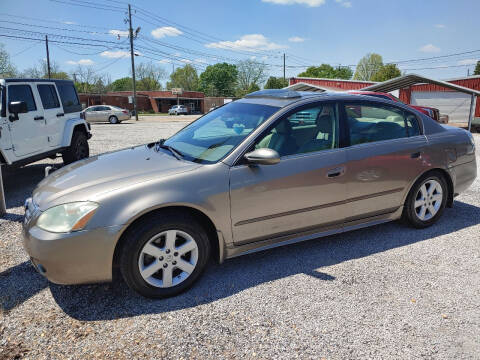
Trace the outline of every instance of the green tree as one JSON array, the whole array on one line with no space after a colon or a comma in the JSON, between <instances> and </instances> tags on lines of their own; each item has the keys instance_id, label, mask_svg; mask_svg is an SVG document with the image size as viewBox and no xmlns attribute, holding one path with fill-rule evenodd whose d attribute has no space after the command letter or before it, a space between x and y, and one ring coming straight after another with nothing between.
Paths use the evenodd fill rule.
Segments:
<instances>
[{"instance_id":1,"label":"green tree","mask_svg":"<svg viewBox=\"0 0 480 360\"><path fill-rule=\"evenodd\" d=\"M353 72L349 67L342 67L340 66L336 68L328 64L322 64L316 67L311 65L308 69L297 76L302 77L324 78L333 79L351 79Z\"/></svg>"},{"instance_id":2,"label":"green tree","mask_svg":"<svg viewBox=\"0 0 480 360\"><path fill-rule=\"evenodd\" d=\"M8 53L5 49L3 44L0 44L0 77L14 77L17 75L17 71L14 65L11 63L9 54Z\"/></svg>"},{"instance_id":3,"label":"green tree","mask_svg":"<svg viewBox=\"0 0 480 360\"><path fill-rule=\"evenodd\" d=\"M362 58L357 65L355 73L353 79L358 80L368 81L372 80L373 75L382 68L383 64L383 60L381 55L373 53L369 53Z\"/></svg>"},{"instance_id":4,"label":"green tree","mask_svg":"<svg viewBox=\"0 0 480 360\"><path fill-rule=\"evenodd\" d=\"M200 89L208 96L234 96L238 77L238 71L236 65L225 63L218 63L216 64L207 66L205 70L200 76Z\"/></svg>"},{"instance_id":5,"label":"green tree","mask_svg":"<svg viewBox=\"0 0 480 360\"><path fill-rule=\"evenodd\" d=\"M474 71L474 75L480 75L480 61L477 61L477 63Z\"/></svg>"},{"instance_id":6,"label":"green tree","mask_svg":"<svg viewBox=\"0 0 480 360\"><path fill-rule=\"evenodd\" d=\"M248 93L252 92L252 89L260 89L260 85L263 84L266 78L266 65L263 63L257 62L253 60L246 60L240 61L237 65L238 74L237 81L237 96L242 97Z\"/></svg>"},{"instance_id":7,"label":"green tree","mask_svg":"<svg viewBox=\"0 0 480 360\"><path fill-rule=\"evenodd\" d=\"M170 80L167 84L167 89L176 88L181 88L185 90L196 91L199 89L199 78L196 70L191 64L187 64L183 67L177 68L170 76Z\"/></svg>"},{"instance_id":8,"label":"green tree","mask_svg":"<svg viewBox=\"0 0 480 360\"><path fill-rule=\"evenodd\" d=\"M132 91L133 89L132 78L130 77L123 77L112 82L109 86L109 90L112 91Z\"/></svg>"},{"instance_id":9,"label":"green tree","mask_svg":"<svg viewBox=\"0 0 480 360\"><path fill-rule=\"evenodd\" d=\"M264 87L266 89L280 89L288 86L289 84L287 79L283 79L283 77L278 77L270 76L267 81Z\"/></svg>"},{"instance_id":10,"label":"green tree","mask_svg":"<svg viewBox=\"0 0 480 360\"><path fill-rule=\"evenodd\" d=\"M385 64L387 65L383 65L376 73L375 72L371 78L372 81L382 82L391 79L401 76L401 72L396 65L397 64Z\"/></svg>"}]
</instances>

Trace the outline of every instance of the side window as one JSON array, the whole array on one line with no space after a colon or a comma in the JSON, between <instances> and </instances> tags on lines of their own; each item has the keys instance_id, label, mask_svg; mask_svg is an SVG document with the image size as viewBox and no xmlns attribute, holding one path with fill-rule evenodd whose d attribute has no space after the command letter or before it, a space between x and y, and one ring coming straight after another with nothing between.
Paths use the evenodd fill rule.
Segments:
<instances>
[{"instance_id":1,"label":"side window","mask_svg":"<svg viewBox=\"0 0 480 360\"><path fill-rule=\"evenodd\" d=\"M24 101L27 105L28 111L34 111L37 109L35 101L33 95L31 87L28 85L9 85L8 88L8 102L17 101Z\"/></svg>"},{"instance_id":2,"label":"side window","mask_svg":"<svg viewBox=\"0 0 480 360\"><path fill-rule=\"evenodd\" d=\"M408 136L406 125L405 114L402 110L386 105L365 104L359 103L357 104L346 104L345 108L347 116L349 128L351 145L401 138Z\"/></svg>"},{"instance_id":3,"label":"side window","mask_svg":"<svg viewBox=\"0 0 480 360\"><path fill-rule=\"evenodd\" d=\"M57 95L54 85L37 85L37 86L44 109L49 109L56 108L60 107L59 101Z\"/></svg>"},{"instance_id":4,"label":"side window","mask_svg":"<svg viewBox=\"0 0 480 360\"><path fill-rule=\"evenodd\" d=\"M270 148L276 150L280 156L285 156L319 151L333 149L339 147L339 132L338 105L334 104L322 104L300 110L292 114L277 121L271 129L256 143L255 148Z\"/></svg>"},{"instance_id":5,"label":"side window","mask_svg":"<svg viewBox=\"0 0 480 360\"><path fill-rule=\"evenodd\" d=\"M407 126L408 136L416 136L421 135L421 133L419 123L417 117L412 114L406 113L406 122Z\"/></svg>"},{"instance_id":6,"label":"side window","mask_svg":"<svg viewBox=\"0 0 480 360\"><path fill-rule=\"evenodd\" d=\"M57 86L65 113L69 113L83 110L79 100L74 85L71 83L57 83Z\"/></svg>"}]
</instances>

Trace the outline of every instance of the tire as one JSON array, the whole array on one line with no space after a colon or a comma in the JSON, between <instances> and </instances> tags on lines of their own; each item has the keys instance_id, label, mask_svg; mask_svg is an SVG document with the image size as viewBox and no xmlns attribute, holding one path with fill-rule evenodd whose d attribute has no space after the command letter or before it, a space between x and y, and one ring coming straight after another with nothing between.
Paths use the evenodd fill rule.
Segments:
<instances>
[{"instance_id":1,"label":"tire","mask_svg":"<svg viewBox=\"0 0 480 360\"><path fill-rule=\"evenodd\" d=\"M417 228L425 228L434 224L443 214L449 194L449 190L443 174L439 172L431 172L420 178L413 186L406 200L402 217L410 226Z\"/></svg>"},{"instance_id":2,"label":"tire","mask_svg":"<svg viewBox=\"0 0 480 360\"><path fill-rule=\"evenodd\" d=\"M75 131L72 136L71 144L62 154L63 161L65 165L69 164L82 159L89 157L89 147L86 134L81 131Z\"/></svg>"},{"instance_id":3,"label":"tire","mask_svg":"<svg viewBox=\"0 0 480 360\"><path fill-rule=\"evenodd\" d=\"M117 117L113 115L109 117L109 120L110 124L118 124L119 122Z\"/></svg>"},{"instance_id":4,"label":"tire","mask_svg":"<svg viewBox=\"0 0 480 360\"><path fill-rule=\"evenodd\" d=\"M160 215L150 217L135 225L125 234L126 238L120 257L120 271L125 281L131 289L148 298L165 298L177 295L189 289L201 275L208 261L210 254L210 243L205 230L194 217L178 212L167 212ZM188 245L192 250L181 255L181 245ZM187 267L180 268L180 262ZM149 266L152 270L148 272ZM170 238L170 245L167 244ZM166 274L170 275L165 278ZM196 249L192 248L196 245Z\"/></svg>"}]
</instances>

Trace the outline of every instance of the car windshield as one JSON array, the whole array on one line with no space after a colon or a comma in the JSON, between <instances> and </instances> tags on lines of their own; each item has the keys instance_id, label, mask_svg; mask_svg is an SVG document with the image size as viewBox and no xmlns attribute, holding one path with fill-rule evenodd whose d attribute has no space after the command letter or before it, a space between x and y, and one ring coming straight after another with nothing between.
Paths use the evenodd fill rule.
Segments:
<instances>
[{"instance_id":1,"label":"car windshield","mask_svg":"<svg viewBox=\"0 0 480 360\"><path fill-rule=\"evenodd\" d=\"M255 104L233 102L210 112L181 130L163 143L171 147L181 153L184 159L201 163L214 163L220 160L232 150L258 126L267 119L279 109L279 107Z\"/></svg>"}]
</instances>

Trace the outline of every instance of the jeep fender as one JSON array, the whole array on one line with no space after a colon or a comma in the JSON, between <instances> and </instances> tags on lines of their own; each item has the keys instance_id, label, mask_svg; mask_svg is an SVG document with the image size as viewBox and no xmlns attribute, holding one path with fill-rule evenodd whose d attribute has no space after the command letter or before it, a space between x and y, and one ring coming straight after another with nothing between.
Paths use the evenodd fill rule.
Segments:
<instances>
[{"instance_id":1,"label":"jeep fender","mask_svg":"<svg viewBox=\"0 0 480 360\"><path fill-rule=\"evenodd\" d=\"M68 147L70 146L73 133L77 127L77 126L84 130L87 135L88 139L89 138L90 132L86 122L83 119L79 118L71 118L66 121L62 140L62 147Z\"/></svg>"}]
</instances>

